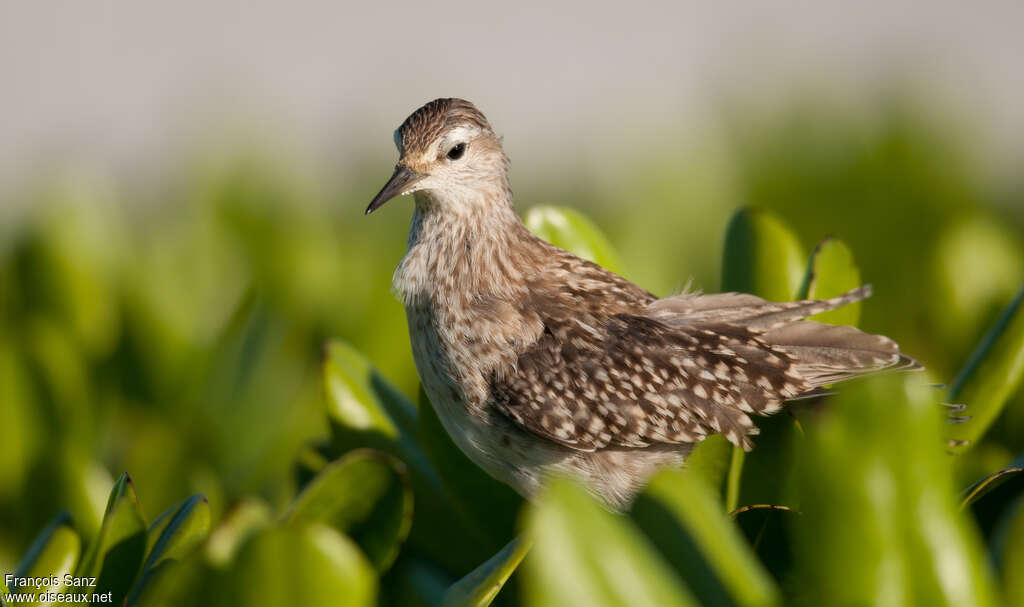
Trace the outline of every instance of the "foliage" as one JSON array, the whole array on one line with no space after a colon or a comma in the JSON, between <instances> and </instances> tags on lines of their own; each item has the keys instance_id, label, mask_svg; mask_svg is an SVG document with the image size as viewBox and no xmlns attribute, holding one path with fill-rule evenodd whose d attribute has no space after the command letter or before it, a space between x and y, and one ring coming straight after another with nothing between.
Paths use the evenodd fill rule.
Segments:
<instances>
[{"instance_id":1,"label":"foliage","mask_svg":"<svg viewBox=\"0 0 1024 607\"><path fill-rule=\"evenodd\" d=\"M639 212L623 213L601 197L624 200L613 184L583 213L546 205L527 213L527 224L546 237L666 293L693 263L697 286L741 290L774 299L834 296L865 281L875 284L876 298L817 318L890 334L930 368L926 374L884 376L842 387L836 397L793 404L788 413L761 420L756 450L745 455L717 436L701 444L683 469L659 473L627 514L608 513L579 487L560 479L531 504L478 469L456 447L416 384L401 307L389 297L388 278L401 252L404 212L381 213L357 224L358 207L327 205L310 186L261 160L192 175L175 204L123 209L116 189L93 182L66 183L38 193L39 209L0 249L0 569L34 577L66 573L97 577L97 589L129 605L368 604L420 605L673 604L752 605L835 604L1024 604L1019 574L1024 552L1024 416L1019 392L1024 357L1023 250L1012 226L979 202L984 196L958 167L913 119L859 131L848 125L822 134L797 122L776 130L758 124L730 135L737 164L732 188L684 180L694 204L642 207L641 201L673 200L666 178L641 174L627 186ZM709 165L676 161L665 174L678 184L678 167L707 172ZM740 196L760 204L729 215Z\"/></svg>"}]
</instances>

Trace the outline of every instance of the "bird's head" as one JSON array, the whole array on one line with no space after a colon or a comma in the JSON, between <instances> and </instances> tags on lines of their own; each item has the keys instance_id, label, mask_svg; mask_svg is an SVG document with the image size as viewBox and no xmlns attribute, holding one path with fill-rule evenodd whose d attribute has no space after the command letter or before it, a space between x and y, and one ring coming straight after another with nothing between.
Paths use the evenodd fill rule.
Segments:
<instances>
[{"instance_id":1,"label":"bird's head","mask_svg":"<svg viewBox=\"0 0 1024 607\"><path fill-rule=\"evenodd\" d=\"M417 199L432 207L457 212L489 204L508 204L507 158L497 137L483 114L470 102L455 98L441 98L427 103L409 116L395 132L395 140L400 156L393 175L365 210L369 214L394 197L415 192L423 192Z\"/></svg>"}]
</instances>

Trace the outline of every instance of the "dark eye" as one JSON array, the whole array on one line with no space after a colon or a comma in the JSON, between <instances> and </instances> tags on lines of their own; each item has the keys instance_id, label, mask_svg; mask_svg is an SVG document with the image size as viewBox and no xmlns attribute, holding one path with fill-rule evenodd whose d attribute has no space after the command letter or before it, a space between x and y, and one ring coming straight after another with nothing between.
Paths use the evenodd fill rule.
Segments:
<instances>
[{"instance_id":1,"label":"dark eye","mask_svg":"<svg viewBox=\"0 0 1024 607\"><path fill-rule=\"evenodd\" d=\"M447 157L452 160L456 160L462 157L465 151L466 145L465 143L459 143L450 149L447 154Z\"/></svg>"}]
</instances>

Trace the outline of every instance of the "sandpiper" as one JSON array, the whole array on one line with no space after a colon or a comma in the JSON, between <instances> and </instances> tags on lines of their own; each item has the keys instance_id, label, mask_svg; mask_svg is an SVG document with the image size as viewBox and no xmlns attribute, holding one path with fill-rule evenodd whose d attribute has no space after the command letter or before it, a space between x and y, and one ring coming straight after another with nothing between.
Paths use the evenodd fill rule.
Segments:
<instances>
[{"instance_id":1,"label":"sandpiper","mask_svg":"<svg viewBox=\"0 0 1024 607\"><path fill-rule=\"evenodd\" d=\"M410 115L394 133L400 157L392 177L365 210L368 214L396 196L413 193L415 202L407 250L393 277L394 290L405 306L414 358L425 391L454 442L482 468L529 499L551 474L574 477L612 508L624 508L659 466L680 465L695 445L715 432L747 450L758 431L750 416L775 413L786 402L831 384L878 370L916 365L889 337L864 333L854 327L823 324L803 319L869 296L867 285L832 299L776 303L746 294L683 294L661 299L616 274L540 239L526 228L514 210L505 152L487 119L473 104L459 98L434 99Z\"/></svg>"}]
</instances>

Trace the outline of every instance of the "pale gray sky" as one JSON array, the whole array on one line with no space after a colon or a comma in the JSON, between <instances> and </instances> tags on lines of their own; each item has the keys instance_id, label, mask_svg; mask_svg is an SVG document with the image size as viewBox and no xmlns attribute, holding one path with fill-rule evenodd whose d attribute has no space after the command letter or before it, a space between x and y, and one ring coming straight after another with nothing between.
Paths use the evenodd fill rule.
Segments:
<instances>
[{"instance_id":1,"label":"pale gray sky","mask_svg":"<svg viewBox=\"0 0 1024 607\"><path fill-rule=\"evenodd\" d=\"M0 188L50 166L83 164L123 172L176 160L194 139L223 128L262 129L325 162L390 153L390 131L416 106L436 96L463 96L477 103L505 135L517 170L530 174L531 166L571 164L614 152L621 136L653 134L712 116L715 97L723 91L745 95L761 104L783 99L796 87L816 78L854 100L880 80L908 76L938 99L977 120L999 156L1024 151L1024 1L980 2L867 0L862 2L618 2L572 1L327 2L78 0L3 0L0 13Z\"/></svg>"}]
</instances>

